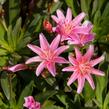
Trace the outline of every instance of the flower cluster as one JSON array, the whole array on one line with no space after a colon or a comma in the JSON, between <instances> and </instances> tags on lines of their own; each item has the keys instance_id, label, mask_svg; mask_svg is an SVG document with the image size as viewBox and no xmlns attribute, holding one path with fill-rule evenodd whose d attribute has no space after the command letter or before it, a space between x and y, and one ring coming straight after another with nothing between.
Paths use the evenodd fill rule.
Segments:
<instances>
[{"instance_id":1,"label":"flower cluster","mask_svg":"<svg viewBox=\"0 0 109 109\"><path fill-rule=\"evenodd\" d=\"M78 80L78 84L77 93L81 93L83 89L85 81L85 78L89 83L93 90L95 87L91 74L99 75L100 76L104 76L104 74L103 72L99 70L94 68L94 66L104 60L104 55L96 59L92 59L92 57L94 53L94 47L93 45L89 45L89 47L86 53L83 56L79 48L80 47L84 46L88 43L94 40L94 34L92 31L93 26L90 21L85 21L82 23L83 20L86 14L83 12L81 13L73 19L72 18L72 13L70 7L69 9L68 7L66 17L61 10L57 10L57 16L53 15L51 16L52 18L56 23L56 27L52 27L51 23L48 20L44 21L43 25L46 31L50 32L48 33L54 32L57 34L53 41L49 44L46 38L42 32L39 36L40 46L40 47L37 46L32 44L28 44L27 47L37 54L39 56L35 56L27 60L25 63L26 64L35 63L33 62L41 63L37 66L36 71L36 75L39 76L45 68L46 69L47 69L54 78L56 75L56 63L66 64L70 64L71 65L67 67L62 69L62 71L73 72L67 83L68 87L69 86L77 79ZM38 103L34 101L33 97L30 96L30 97L25 98L25 102L24 106L30 109L39 109L39 107L40 107ZM59 55L69 48L70 45L71 47L73 43L76 59L71 53L68 57L69 61ZM11 67L8 68L8 70L13 72L26 69L28 67L27 66L22 64L18 64L18 65ZM64 41L68 41L68 45L59 46L60 43Z\"/></svg>"},{"instance_id":2,"label":"flower cluster","mask_svg":"<svg viewBox=\"0 0 109 109\"><path fill-rule=\"evenodd\" d=\"M57 32L56 33L61 35L61 41L65 41L66 40L71 44L79 45L82 46L87 43L91 41L93 41L94 37L94 35L95 34L91 33L92 26L93 27L91 23L88 21L86 21L82 24L81 22L85 16L85 13L83 12L81 13L72 20L72 13L70 8L68 8L67 11L66 18L64 15L61 10L57 10L57 17L53 15L52 14L52 18L57 24L57 26L55 27L53 27L53 31Z\"/></svg>"}]
</instances>

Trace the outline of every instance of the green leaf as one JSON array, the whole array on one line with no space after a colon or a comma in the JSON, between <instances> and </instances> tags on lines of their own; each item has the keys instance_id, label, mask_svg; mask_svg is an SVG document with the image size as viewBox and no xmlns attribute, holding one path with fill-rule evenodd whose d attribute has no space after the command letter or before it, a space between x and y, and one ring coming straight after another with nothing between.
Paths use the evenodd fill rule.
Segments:
<instances>
[{"instance_id":1,"label":"green leaf","mask_svg":"<svg viewBox=\"0 0 109 109\"><path fill-rule=\"evenodd\" d=\"M98 9L101 9L104 4L106 0L98 0Z\"/></svg>"},{"instance_id":2,"label":"green leaf","mask_svg":"<svg viewBox=\"0 0 109 109\"><path fill-rule=\"evenodd\" d=\"M104 102L103 109L109 109L109 92L108 92L105 98Z\"/></svg>"},{"instance_id":3,"label":"green leaf","mask_svg":"<svg viewBox=\"0 0 109 109\"><path fill-rule=\"evenodd\" d=\"M9 0L9 24L15 23L14 22L14 20L15 22L18 17L20 10L20 0Z\"/></svg>"},{"instance_id":4,"label":"green leaf","mask_svg":"<svg viewBox=\"0 0 109 109\"><path fill-rule=\"evenodd\" d=\"M92 91L92 89L88 82L86 82L83 92L83 94L85 101L86 102L92 99L93 97L94 99L95 94L93 93L95 93L93 89Z\"/></svg>"},{"instance_id":5,"label":"green leaf","mask_svg":"<svg viewBox=\"0 0 109 109\"><path fill-rule=\"evenodd\" d=\"M109 1L106 5L102 15L102 17L106 17L109 16Z\"/></svg>"},{"instance_id":6,"label":"green leaf","mask_svg":"<svg viewBox=\"0 0 109 109\"><path fill-rule=\"evenodd\" d=\"M17 105L17 107L18 109L22 109L22 108L24 101L24 97L28 96L32 94L34 82L32 80L23 90L21 94L20 95Z\"/></svg>"},{"instance_id":7,"label":"green leaf","mask_svg":"<svg viewBox=\"0 0 109 109\"><path fill-rule=\"evenodd\" d=\"M64 95L57 95L57 97L66 107L66 109L68 109L69 105L68 106L67 96L63 94Z\"/></svg>"},{"instance_id":8,"label":"green leaf","mask_svg":"<svg viewBox=\"0 0 109 109\"><path fill-rule=\"evenodd\" d=\"M1 19L0 22L0 40L4 40L5 30L1 22L3 21Z\"/></svg>"},{"instance_id":9,"label":"green leaf","mask_svg":"<svg viewBox=\"0 0 109 109\"><path fill-rule=\"evenodd\" d=\"M3 49L0 48L0 56L5 55L7 55L7 50Z\"/></svg>"},{"instance_id":10,"label":"green leaf","mask_svg":"<svg viewBox=\"0 0 109 109\"><path fill-rule=\"evenodd\" d=\"M100 106L102 109L103 105L103 99L105 98L103 98L105 95L107 87L108 80L108 76L106 76L108 74L106 72L108 72L108 68L107 63L102 63L104 64L100 64L99 67L100 70L105 71L105 75L104 77L96 77L96 91L95 89L96 98L99 104L99 108Z\"/></svg>"},{"instance_id":11,"label":"green leaf","mask_svg":"<svg viewBox=\"0 0 109 109\"><path fill-rule=\"evenodd\" d=\"M8 107L2 100L0 96L0 108L3 109L8 109Z\"/></svg>"},{"instance_id":12,"label":"green leaf","mask_svg":"<svg viewBox=\"0 0 109 109\"><path fill-rule=\"evenodd\" d=\"M56 3L54 2L51 7L50 10L50 14L52 14L58 9L62 6L63 3L60 1L59 1Z\"/></svg>"},{"instance_id":13,"label":"green leaf","mask_svg":"<svg viewBox=\"0 0 109 109\"><path fill-rule=\"evenodd\" d=\"M43 104L41 109L65 109L59 106L54 105L55 102L50 100L48 100L43 103L45 104Z\"/></svg>"},{"instance_id":14,"label":"green leaf","mask_svg":"<svg viewBox=\"0 0 109 109\"><path fill-rule=\"evenodd\" d=\"M98 8L98 0L94 0L93 2L92 13L92 17L94 15Z\"/></svg>"},{"instance_id":15,"label":"green leaf","mask_svg":"<svg viewBox=\"0 0 109 109\"><path fill-rule=\"evenodd\" d=\"M0 82L1 80L1 86L4 93L7 99L10 100L10 89L9 85L10 87L9 83L8 76L6 72L2 72Z\"/></svg>"},{"instance_id":16,"label":"green leaf","mask_svg":"<svg viewBox=\"0 0 109 109\"><path fill-rule=\"evenodd\" d=\"M80 2L81 6L81 8L83 12L84 12L88 15L90 7L91 1L92 0L81 0L81 4ZM87 15L87 17L88 17L88 16Z\"/></svg>"},{"instance_id":17,"label":"green leaf","mask_svg":"<svg viewBox=\"0 0 109 109\"><path fill-rule=\"evenodd\" d=\"M101 13L99 9L95 14L94 17L93 21L94 19L94 24L97 25L101 24L100 23L101 18L100 20L101 16Z\"/></svg>"},{"instance_id":18,"label":"green leaf","mask_svg":"<svg viewBox=\"0 0 109 109\"><path fill-rule=\"evenodd\" d=\"M1 57L0 58L0 66L5 66L7 64L8 58L9 57L3 56Z\"/></svg>"},{"instance_id":19,"label":"green leaf","mask_svg":"<svg viewBox=\"0 0 109 109\"><path fill-rule=\"evenodd\" d=\"M73 10L72 11L73 16L77 16L78 14L78 10L76 10L80 7L76 5L77 3L77 1L75 0L65 0L65 1L68 6L69 7Z\"/></svg>"},{"instance_id":20,"label":"green leaf","mask_svg":"<svg viewBox=\"0 0 109 109\"><path fill-rule=\"evenodd\" d=\"M45 103L43 102L47 100L57 93L57 91L55 90L49 90L47 91L46 91L37 95L36 96L35 98L42 103Z\"/></svg>"}]
</instances>

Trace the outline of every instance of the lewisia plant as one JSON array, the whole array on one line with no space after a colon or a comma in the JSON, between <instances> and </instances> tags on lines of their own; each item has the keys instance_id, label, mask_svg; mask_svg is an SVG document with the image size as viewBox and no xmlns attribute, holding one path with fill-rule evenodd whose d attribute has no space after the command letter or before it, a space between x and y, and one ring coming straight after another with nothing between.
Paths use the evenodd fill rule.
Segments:
<instances>
[{"instance_id":1,"label":"lewisia plant","mask_svg":"<svg viewBox=\"0 0 109 109\"><path fill-rule=\"evenodd\" d=\"M85 79L88 81L92 88L93 89L95 89L95 86L93 80L91 76L91 74L99 75L100 76L104 76L104 73L103 72L99 70L94 68L94 66L98 64L99 63L104 60L104 55L103 55L100 57L96 59L92 59L91 61L91 58L94 53L94 46L92 45L90 45L89 48L85 54L86 55L82 55L78 48L75 47L74 50L75 48L76 60L70 53L69 58L69 60L71 64L71 66L65 68L61 71L66 71L73 72L73 73L69 79L67 83L68 86L70 86L77 78L78 82L78 86L77 93L81 93L83 89L85 81Z\"/></svg>"},{"instance_id":2,"label":"lewisia plant","mask_svg":"<svg viewBox=\"0 0 109 109\"><path fill-rule=\"evenodd\" d=\"M81 93L83 89L85 82L85 80L87 80L92 88L93 90L95 87L91 74L99 75L100 76L104 76L104 73L101 71L93 67L102 61L104 60L104 55L96 59L92 59L92 57L94 53L94 46L92 45L90 45L86 53L83 56L82 54L78 48L74 46L76 57L75 59L71 54L68 56L69 60L68 62L64 57L62 57L59 55L69 48L69 45L67 45L59 46L60 42L63 41L67 40L69 44L79 45L78 47L83 46L84 46L89 42L93 40L94 40L94 32L93 34L91 30L92 30L93 26L89 21L85 21L82 23L81 23L84 17L85 17L85 13L83 12L81 13L72 20L72 13L70 8L68 8L67 11L66 18L64 15L61 10L57 10L57 16L54 16L53 14L52 18L57 24L57 26L52 28L52 26L50 22L45 20L44 25L45 30L49 32L50 34L52 31L52 30L57 33L57 35L50 44L48 42L42 32L39 36L40 46L39 48L38 46L31 44L29 44L26 46L38 55L31 58L30 58L24 63L28 64L36 62L39 63L39 64L36 69L36 75L39 76L46 67L53 77L57 76L56 75L56 63L63 64L68 64L70 63L71 65L67 67L62 69L62 71L73 72L67 83L68 87L69 86L77 79L78 80L78 84L77 93ZM28 66L24 64L18 64L16 65L11 67L7 67L3 69L6 70L13 72L16 72L22 70L28 69ZM32 101L34 105L35 103L35 102L32 97L28 97L24 99L30 103ZM40 109L38 108L28 108L31 109ZM26 108L27 104L26 106L27 102L24 105Z\"/></svg>"},{"instance_id":3,"label":"lewisia plant","mask_svg":"<svg viewBox=\"0 0 109 109\"><path fill-rule=\"evenodd\" d=\"M93 34L91 33L92 25L90 22L88 22L84 24L81 23L81 22L84 18L86 14L83 12L81 13L72 20L72 13L70 8L68 8L67 11L66 18L64 15L62 11L58 9L57 12L57 16L51 15L53 16L51 16L53 20L57 23L56 27L53 27L53 31L57 33L61 36L61 41L63 41L67 40L71 43L70 44L80 45L84 46L83 45L93 40L94 38Z\"/></svg>"},{"instance_id":4,"label":"lewisia plant","mask_svg":"<svg viewBox=\"0 0 109 109\"><path fill-rule=\"evenodd\" d=\"M39 55L34 57L33 57L27 60L26 63L27 64L29 64L33 62L41 62L38 66L36 70L36 75L39 76L41 72L42 72L44 68L47 68L49 72L50 72L53 77L54 75L55 77L56 73L55 63L68 63L68 61L64 58L59 56L61 53L68 49L68 46L64 46L58 47L58 46L60 42L60 35L59 35L52 41L50 45L49 44L44 35L41 33L39 36L40 44L41 48L37 46L30 44L27 45L28 47L29 48L34 52Z\"/></svg>"}]
</instances>

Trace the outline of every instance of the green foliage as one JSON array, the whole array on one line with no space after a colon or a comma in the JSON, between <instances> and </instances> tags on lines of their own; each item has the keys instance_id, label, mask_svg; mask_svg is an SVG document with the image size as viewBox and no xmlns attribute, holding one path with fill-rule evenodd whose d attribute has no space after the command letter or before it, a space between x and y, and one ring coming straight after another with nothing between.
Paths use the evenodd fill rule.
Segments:
<instances>
[{"instance_id":1,"label":"green foliage","mask_svg":"<svg viewBox=\"0 0 109 109\"><path fill-rule=\"evenodd\" d=\"M109 43L109 0L60 0L56 3L51 0L0 0L0 109L23 109L24 97L31 95L35 98L35 100L41 102L41 109L109 109L109 57ZM93 31L96 35L93 43L96 51L94 56L100 56L105 50L107 57L103 63L96 67L105 72L105 77L94 77L96 89L92 90L88 82L86 82L83 91L80 95L76 93L77 86L76 82L70 87L66 85L70 73L64 73L59 69L64 66L60 65L57 68L57 74L56 78L52 77L48 74L49 72L45 69L44 73L48 73L38 77L34 74L37 65L29 65L27 70L14 73L7 71L3 71L5 67L14 65L20 63L24 63L29 57L34 56L34 53L30 51L27 47L27 43L34 43L39 46L39 33L43 32L46 36L49 41L54 38L55 34L53 33L47 33L43 27L43 21L46 19L50 21L50 23L54 25L54 22L52 21L50 16L55 13L57 9L67 10L67 7L70 7L73 13L73 17L77 16L81 12L85 12L86 14L85 20L90 20L94 26ZM70 46L69 50L62 55L66 57L70 51L72 51L74 47Z\"/></svg>"}]
</instances>

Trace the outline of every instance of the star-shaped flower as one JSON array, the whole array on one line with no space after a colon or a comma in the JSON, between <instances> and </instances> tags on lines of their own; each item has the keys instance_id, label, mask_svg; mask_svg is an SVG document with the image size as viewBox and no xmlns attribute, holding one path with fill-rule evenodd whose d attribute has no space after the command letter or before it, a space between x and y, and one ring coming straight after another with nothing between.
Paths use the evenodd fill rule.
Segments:
<instances>
[{"instance_id":1,"label":"star-shaped flower","mask_svg":"<svg viewBox=\"0 0 109 109\"><path fill-rule=\"evenodd\" d=\"M57 16L51 15L53 16L51 16L53 20L57 23L56 27L53 28L53 31L57 32L61 37L61 41L67 40L71 40L71 38L75 37L73 38L77 37L77 34L84 34L84 35L89 33L89 28L87 26L83 26L81 23L81 22L85 16L85 13L83 12L81 13L72 20L72 13L70 8L68 8L67 11L66 18L64 15L62 11L58 9L57 12Z\"/></svg>"},{"instance_id":2,"label":"star-shaped flower","mask_svg":"<svg viewBox=\"0 0 109 109\"><path fill-rule=\"evenodd\" d=\"M40 44L41 48L37 46L30 44L27 45L32 51L39 55L40 56L36 56L31 58L26 61L26 65L27 64L34 62L41 62L38 66L36 70L36 75L39 76L41 72L42 72L44 68L47 68L48 70L52 75L53 76L57 75L56 74L55 62L56 63L68 63L68 61L64 58L59 56L61 53L68 49L68 46L62 46L58 48L58 46L60 42L60 35L59 35L52 41L50 45L49 44L44 35L41 33L39 36L40 40Z\"/></svg>"},{"instance_id":3,"label":"star-shaped flower","mask_svg":"<svg viewBox=\"0 0 109 109\"><path fill-rule=\"evenodd\" d=\"M98 64L99 63L104 60L104 55L103 55L100 57L96 59L91 60L91 58L94 53L94 46L92 45L91 44L85 55L82 56L82 55L78 48L75 47L76 60L70 53L69 58L69 60L72 65L63 69L62 71L69 71L73 72L73 73L69 79L67 83L68 86L70 86L77 78L78 82L78 86L77 93L81 93L83 89L85 81L85 79L88 80L88 81L91 86L93 90L95 87L93 80L91 76L91 74L99 75L100 76L104 76L104 73L103 72L99 70L94 68L94 66Z\"/></svg>"}]
</instances>

